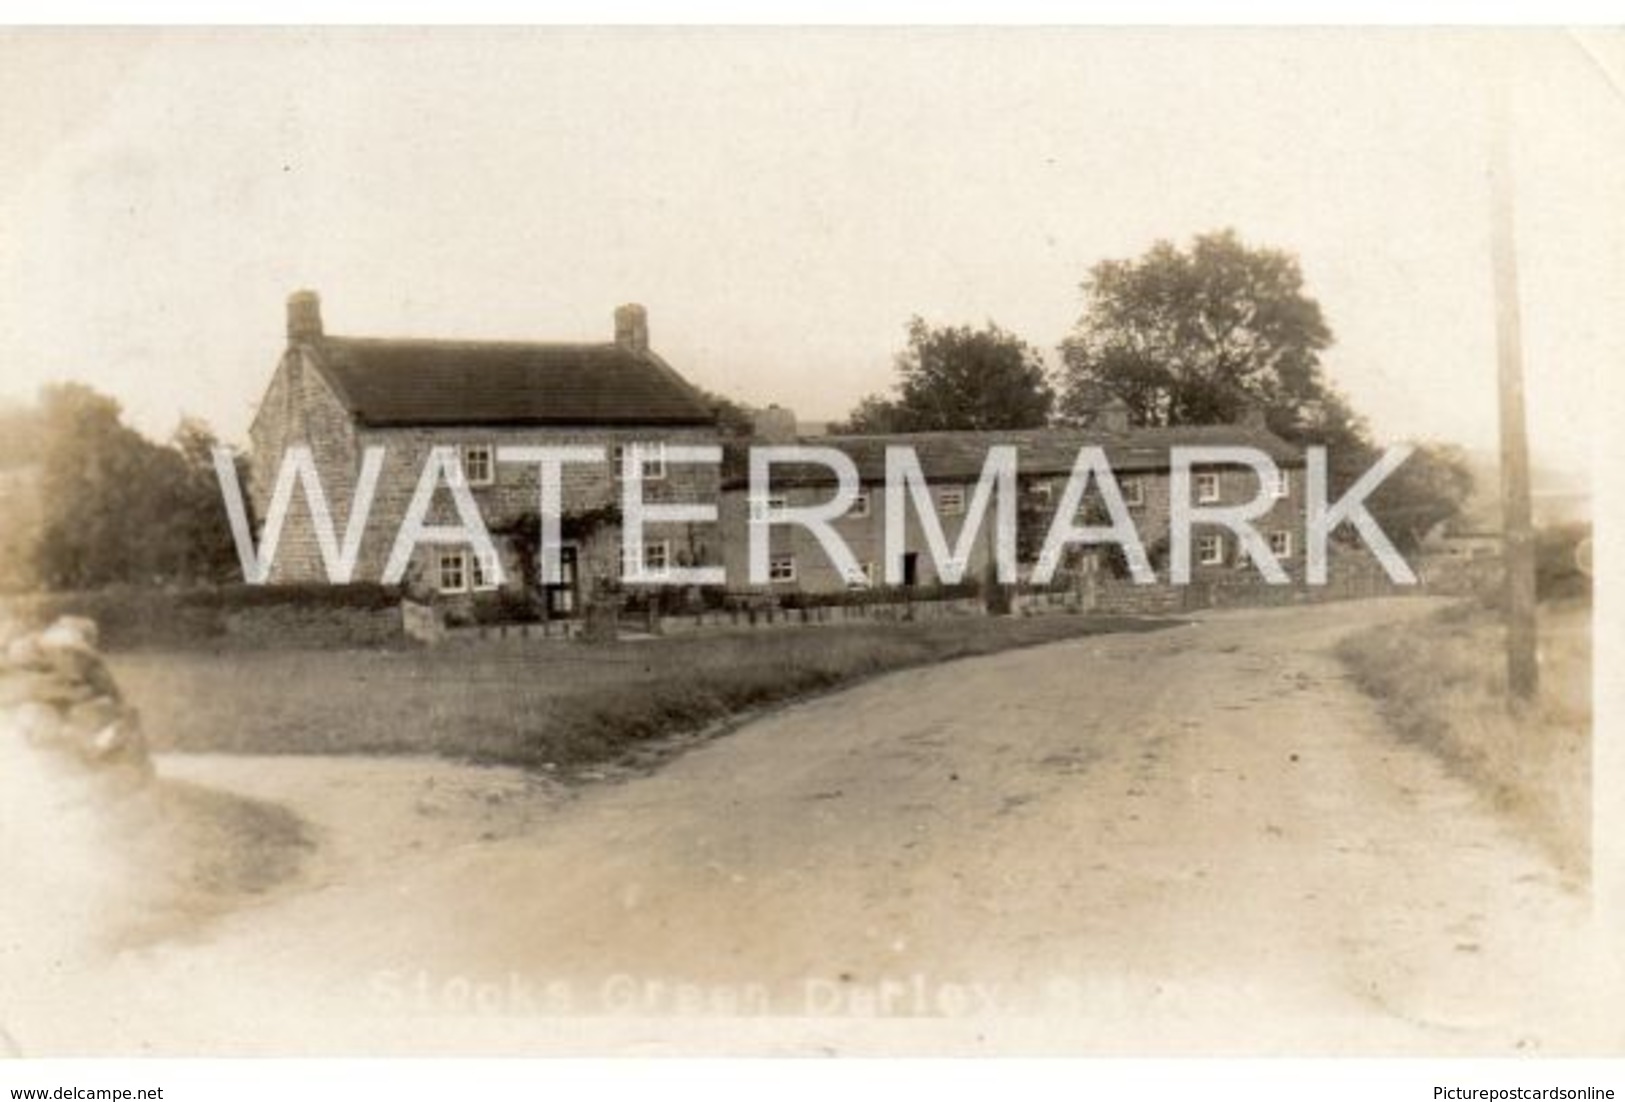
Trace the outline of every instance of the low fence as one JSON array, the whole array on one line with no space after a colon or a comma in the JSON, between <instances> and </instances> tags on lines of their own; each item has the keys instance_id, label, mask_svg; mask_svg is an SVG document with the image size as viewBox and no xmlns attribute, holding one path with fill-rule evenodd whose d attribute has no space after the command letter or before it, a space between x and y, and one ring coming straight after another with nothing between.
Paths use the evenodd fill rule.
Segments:
<instances>
[{"instance_id":1,"label":"low fence","mask_svg":"<svg viewBox=\"0 0 1625 1102\"><path fill-rule=\"evenodd\" d=\"M957 598L942 600L818 606L797 608L771 608L719 610L654 617L649 622L653 634L682 634L708 630L726 630L761 627L931 620L984 615L985 607L981 598Z\"/></svg>"},{"instance_id":2,"label":"low fence","mask_svg":"<svg viewBox=\"0 0 1625 1102\"><path fill-rule=\"evenodd\" d=\"M1423 587L1395 585L1377 564L1356 562L1334 567L1326 585L1310 586L1301 581L1273 586L1256 577L1206 579L1179 586L1161 582L1145 586L1103 575L1084 576L1075 588L1012 593L1009 614L1019 616L1070 614L1173 616L1220 608L1287 606L1427 592ZM848 624L929 621L990 615L980 596L798 607L741 607L680 613L622 613L612 633L597 632L596 636L677 636L766 629ZM446 626L436 608L407 601L402 603L402 620L407 636L426 642L525 639L571 639L590 634L583 620Z\"/></svg>"}]
</instances>

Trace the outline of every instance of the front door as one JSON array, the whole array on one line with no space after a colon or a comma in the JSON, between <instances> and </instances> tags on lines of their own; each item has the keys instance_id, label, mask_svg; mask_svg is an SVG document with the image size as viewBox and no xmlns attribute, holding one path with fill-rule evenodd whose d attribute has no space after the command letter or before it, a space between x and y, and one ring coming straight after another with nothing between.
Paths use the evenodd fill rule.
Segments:
<instances>
[{"instance_id":1,"label":"front door","mask_svg":"<svg viewBox=\"0 0 1625 1102\"><path fill-rule=\"evenodd\" d=\"M915 587L918 583L918 552L904 552L903 559L903 580L902 584L906 587Z\"/></svg>"},{"instance_id":2,"label":"front door","mask_svg":"<svg viewBox=\"0 0 1625 1102\"><path fill-rule=\"evenodd\" d=\"M543 587L546 611L549 618L569 618L576 615L578 607L578 547L572 543L560 547L560 570L558 580Z\"/></svg>"}]
</instances>

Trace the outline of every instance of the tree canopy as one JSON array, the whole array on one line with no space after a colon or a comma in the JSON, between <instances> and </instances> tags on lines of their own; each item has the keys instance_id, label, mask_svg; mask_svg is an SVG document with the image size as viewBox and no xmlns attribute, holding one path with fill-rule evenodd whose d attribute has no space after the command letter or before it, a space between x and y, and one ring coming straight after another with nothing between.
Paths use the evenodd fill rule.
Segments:
<instances>
[{"instance_id":1,"label":"tree canopy","mask_svg":"<svg viewBox=\"0 0 1625 1102\"><path fill-rule=\"evenodd\" d=\"M82 384L70 383L46 387L30 417L37 443L35 487L28 531L18 536L31 568L21 581L54 589L92 588L114 583L153 583L223 581L232 578L237 560L213 466L214 435L199 421L183 420L170 444L155 443L124 423L118 402Z\"/></svg>"},{"instance_id":2,"label":"tree canopy","mask_svg":"<svg viewBox=\"0 0 1625 1102\"><path fill-rule=\"evenodd\" d=\"M1298 259L1283 250L1246 246L1232 229L1196 236L1187 250L1161 240L1138 259L1100 261L1082 285L1086 310L1062 344L1063 369L1062 420L1084 424L1103 401L1115 398L1127 407L1131 423L1148 427L1233 422L1251 407L1262 411L1269 428L1296 445L1327 447L1332 494L1342 493L1379 454L1365 421L1323 374L1320 356L1334 341L1320 304L1308 293ZM1370 510L1401 547L1412 547L1432 525L1457 513L1472 491L1472 473L1458 449L1425 444L1371 497Z\"/></svg>"},{"instance_id":3,"label":"tree canopy","mask_svg":"<svg viewBox=\"0 0 1625 1102\"><path fill-rule=\"evenodd\" d=\"M1232 422L1249 406L1261 407L1276 431L1290 432L1332 395L1322 375L1319 356L1332 342L1332 334L1318 303L1306 293L1299 262L1289 252L1246 246L1231 229L1195 237L1187 251L1161 240L1139 259L1101 261L1083 284L1086 310L1061 346L1064 368L1063 415L1081 417L1106 393L1126 403L1133 423L1150 426Z\"/></svg>"},{"instance_id":4,"label":"tree canopy","mask_svg":"<svg viewBox=\"0 0 1625 1102\"><path fill-rule=\"evenodd\" d=\"M907 348L896 357L897 380L892 399L876 395L865 398L837 430L864 434L953 430L992 430L1040 427L1048 423L1056 397L1039 350L989 321L981 330L965 326L932 327L916 316L909 323Z\"/></svg>"}]
</instances>

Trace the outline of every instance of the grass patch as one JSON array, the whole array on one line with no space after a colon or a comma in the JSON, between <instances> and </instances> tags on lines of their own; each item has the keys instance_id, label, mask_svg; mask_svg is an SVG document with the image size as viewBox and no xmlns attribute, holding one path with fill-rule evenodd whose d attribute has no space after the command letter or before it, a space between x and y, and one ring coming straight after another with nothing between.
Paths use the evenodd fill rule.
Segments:
<instances>
[{"instance_id":1,"label":"grass patch","mask_svg":"<svg viewBox=\"0 0 1625 1102\"><path fill-rule=\"evenodd\" d=\"M1435 753L1456 773L1476 785L1503 812L1520 822L1543 846L1563 870L1584 878L1589 871L1591 808L1591 622L1588 602L1568 601L1540 606L1541 700L1515 717L1508 706L1503 627L1498 612L1471 601L1455 605L1403 631L1383 627L1354 635L1340 645L1339 654L1398 735Z\"/></svg>"},{"instance_id":2,"label":"grass patch","mask_svg":"<svg viewBox=\"0 0 1625 1102\"><path fill-rule=\"evenodd\" d=\"M567 768L612 760L652 739L697 731L744 713L855 682L876 673L1095 634L1153 629L1168 622L1131 618L1060 615L1028 618L981 618L913 623L855 625L650 640L598 646L556 641L496 641L423 650L192 652L133 652L110 658L120 685L142 711L144 727L156 750L323 754L431 754L483 763Z\"/></svg>"}]
</instances>

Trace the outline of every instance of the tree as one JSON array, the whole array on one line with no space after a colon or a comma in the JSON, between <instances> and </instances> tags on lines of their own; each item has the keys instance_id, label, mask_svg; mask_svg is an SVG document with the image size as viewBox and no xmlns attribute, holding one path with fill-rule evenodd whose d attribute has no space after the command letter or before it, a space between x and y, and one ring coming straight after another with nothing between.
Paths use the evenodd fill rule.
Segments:
<instances>
[{"instance_id":1,"label":"tree","mask_svg":"<svg viewBox=\"0 0 1625 1102\"><path fill-rule=\"evenodd\" d=\"M720 434L726 439L748 439L754 431L754 418L750 409L728 397L699 387L695 387L702 400L715 416Z\"/></svg>"},{"instance_id":2,"label":"tree","mask_svg":"<svg viewBox=\"0 0 1625 1102\"><path fill-rule=\"evenodd\" d=\"M183 420L170 446L154 443L123 423L118 402L85 386L69 383L42 390L39 413L38 524L31 555L36 582L55 589L96 588L107 584L224 581L235 575L237 559L213 465L214 435L199 421ZM239 459L239 478L246 477Z\"/></svg>"},{"instance_id":3,"label":"tree","mask_svg":"<svg viewBox=\"0 0 1625 1102\"><path fill-rule=\"evenodd\" d=\"M1453 445L1434 443L1419 443L1410 457L1375 490L1368 502L1369 511L1402 551L1414 550L1437 524L1458 515L1473 492L1475 482L1469 458L1462 449Z\"/></svg>"},{"instance_id":4,"label":"tree","mask_svg":"<svg viewBox=\"0 0 1625 1102\"><path fill-rule=\"evenodd\" d=\"M1063 415L1081 419L1105 392L1124 401L1134 424L1153 426L1235 421L1248 406L1262 407L1271 426L1287 435L1328 395L1318 357L1333 341L1319 304L1306 294L1298 261L1286 251L1245 246L1231 229L1195 237L1188 252L1161 240L1138 260L1106 260L1095 265L1083 286L1087 309L1061 347L1064 366Z\"/></svg>"},{"instance_id":5,"label":"tree","mask_svg":"<svg viewBox=\"0 0 1625 1102\"><path fill-rule=\"evenodd\" d=\"M869 433L1039 428L1048 421L1056 397L1038 350L989 321L980 331L966 326L932 328L917 316L908 323L908 348L897 357L896 398L866 397L837 431Z\"/></svg>"},{"instance_id":6,"label":"tree","mask_svg":"<svg viewBox=\"0 0 1625 1102\"><path fill-rule=\"evenodd\" d=\"M169 528L168 577L189 582L222 582L238 577L240 565L212 455L220 440L202 420L184 416L170 441L170 451L180 460L178 465L170 464L164 493L170 502L174 519ZM248 486L251 476L247 457L239 453L232 457L239 485Z\"/></svg>"},{"instance_id":7,"label":"tree","mask_svg":"<svg viewBox=\"0 0 1625 1102\"><path fill-rule=\"evenodd\" d=\"M1080 424L1107 399L1121 400L1135 425L1160 426L1232 422L1251 407L1262 410L1269 428L1294 444L1327 448L1331 496L1341 495L1379 456L1367 423L1323 373L1319 356L1334 340L1318 302L1308 295L1297 259L1283 250L1246 247L1232 229L1195 237L1187 252L1161 240L1138 260L1107 260L1096 265L1083 285L1087 309L1063 344L1062 418ZM1425 443L1371 496L1369 509L1402 550L1413 548L1433 525L1458 513L1472 491L1472 474L1460 449Z\"/></svg>"}]
</instances>

